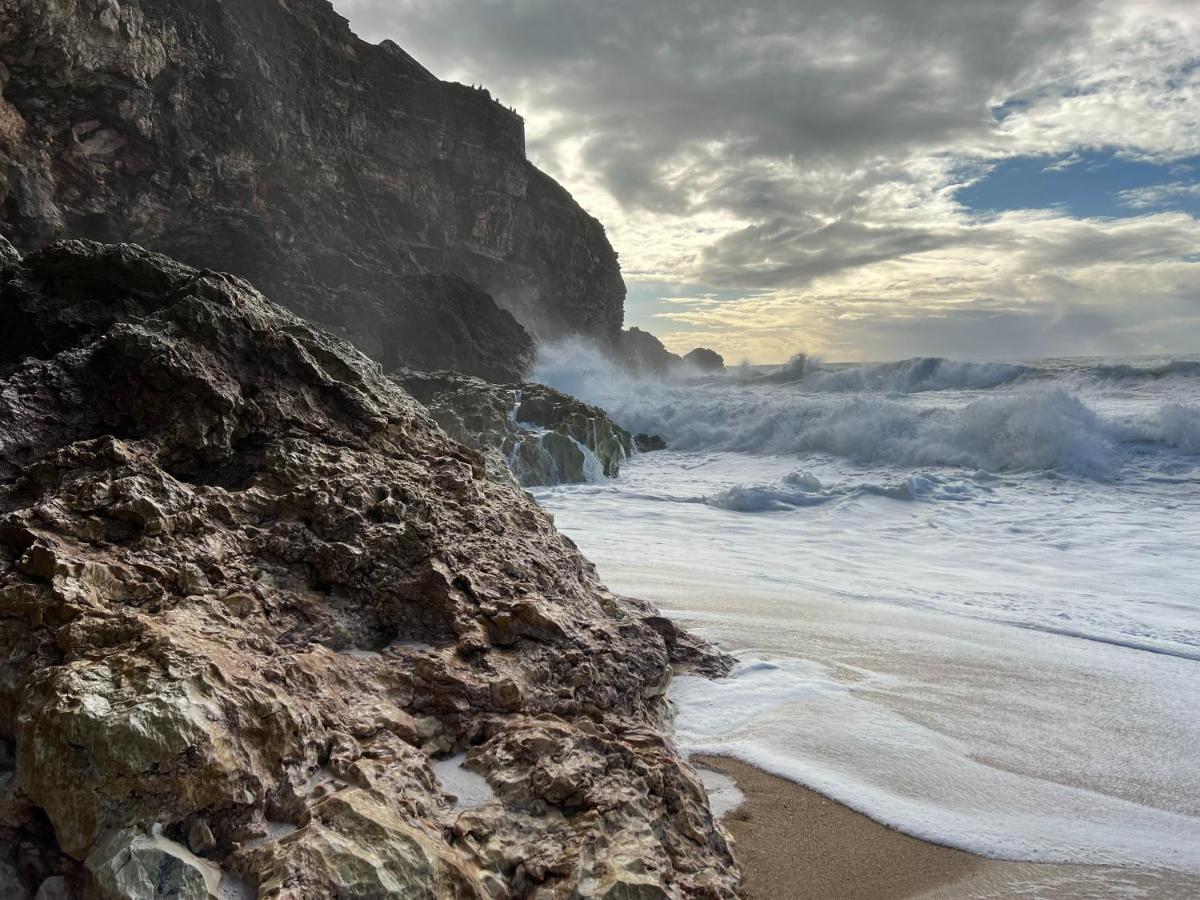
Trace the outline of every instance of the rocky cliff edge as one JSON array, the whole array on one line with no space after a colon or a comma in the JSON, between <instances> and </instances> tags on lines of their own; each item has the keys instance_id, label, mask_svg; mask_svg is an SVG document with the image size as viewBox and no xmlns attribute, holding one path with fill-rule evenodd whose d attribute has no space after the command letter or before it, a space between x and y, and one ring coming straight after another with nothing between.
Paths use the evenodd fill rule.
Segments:
<instances>
[{"instance_id":1,"label":"rocky cliff edge","mask_svg":"<svg viewBox=\"0 0 1200 900\"><path fill-rule=\"evenodd\" d=\"M482 332L508 335L518 321L537 339L582 335L611 345L621 328L625 290L615 255L600 223L580 209L567 192L525 159L523 119L480 89L439 81L390 40L375 46L358 39L326 0L8 0L0 5L0 231L24 252L65 237L134 242L194 264L246 277L287 308L349 339L377 361L406 355L395 339L428 324L431 303L453 307L443 326L470 319ZM528 340L514 344L499 373L472 366L489 352L488 343L453 329L433 332L443 368L455 363L492 380L519 380L529 355ZM455 275L488 295L487 303L419 275ZM403 364L430 367L410 357Z\"/></svg>"}]
</instances>

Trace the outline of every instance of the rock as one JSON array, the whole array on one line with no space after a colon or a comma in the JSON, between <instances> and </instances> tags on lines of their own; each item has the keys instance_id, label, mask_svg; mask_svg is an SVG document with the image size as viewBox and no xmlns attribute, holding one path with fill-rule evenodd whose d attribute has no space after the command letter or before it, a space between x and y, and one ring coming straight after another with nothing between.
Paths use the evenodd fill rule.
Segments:
<instances>
[{"instance_id":1,"label":"rock","mask_svg":"<svg viewBox=\"0 0 1200 900\"><path fill-rule=\"evenodd\" d=\"M636 375L662 377L677 372L682 363L681 357L667 350L660 340L649 332L634 327L621 332L617 345L617 358L632 372Z\"/></svg>"},{"instance_id":2,"label":"rock","mask_svg":"<svg viewBox=\"0 0 1200 900\"><path fill-rule=\"evenodd\" d=\"M438 837L405 821L363 790L351 789L322 798L311 807L301 828L283 840L272 842L259 849L246 852L235 864L260 872L259 897L275 900L305 900L312 897L359 897L366 898L419 897L487 898L488 893L465 857L444 847Z\"/></svg>"},{"instance_id":3,"label":"rock","mask_svg":"<svg viewBox=\"0 0 1200 900\"><path fill-rule=\"evenodd\" d=\"M665 735L666 705L660 696L685 644L646 603L613 595L545 513L509 479L490 479L484 456L448 437L400 384L358 351L267 301L240 278L192 268L134 246L70 241L6 262L0 272L0 659L0 752L14 744L15 812L0 827L0 860L21 859L22 891L55 875L103 897L212 897L220 871L272 898L424 896L552 898L659 887L670 897L716 900L737 896L738 876L725 833L708 808L702 787ZM429 767L430 755L465 752L471 771L486 779L496 798L470 809L455 809ZM184 847L197 820L204 819L215 843L201 860ZM139 8L126 3L120 28Z\"/></svg>"},{"instance_id":4,"label":"rock","mask_svg":"<svg viewBox=\"0 0 1200 900\"><path fill-rule=\"evenodd\" d=\"M696 348L684 355L682 362L688 367L702 373L719 373L725 371L725 363L723 357L714 351L706 348Z\"/></svg>"},{"instance_id":5,"label":"rock","mask_svg":"<svg viewBox=\"0 0 1200 900\"><path fill-rule=\"evenodd\" d=\"M637 433L634 437L635 448L640 452L651 452L667 449L667 442L659 435L652 435L644 433Z\"/></svg>"},{"instance_id":6,"label":"rock","mask_svg":"<svg viewBox=\"0 0 1200 900\"><path fill-rule=\"evenodd\" d=\"M436 275L408 279L402 283L407 291L404 316L397 319L383 338L384 354L381 360L386 371L404 367L432 370L445 369L477 376L492 382L520 381L533 362L534 346L529 334L509 312L498 307L489 295L463 279L454 276Z\"/></svg>"},{"instance_id":7,"label":"rock","mask_svg":"<svg viewBox=\"0 0 1200 900\"><path fill-rule=\"evenodd\" d=\"M167 900L216 900L222 873L217 867L195 856L182 846L159 835L148 835L129 830L122 830L107 836L98 843L86 859L86 866L91 873L100 896L108 900L133 900L137 898L163 898Z\"/></svg>"},{"instance_id":8,"label":"rock","mask_svg":"<svg viewBox=\"0 0 1200 900\"><path fill-rule=\"evenodd\" d=\"M66 236L138 243L201 266L249 278L290 309L345 336L380 362L411 354L408 365L451 367L505 382L522 376L528 343L515 325L541 339L583 334L610 346L621 328L625 290L615 254L600 223L584 212L564 189L526 160L523 119L481 91L438 80L391 41L374 46L357 38L327 0L241 0L235 3L196 3L189 0L8 0L0 17L0 61L10 74L0 99L0 230L25 252ZM482 338L491 330L498 340L491 349Z\"/></svg>"},{"instance_id":9,"label":"rock","mask_svg":"<svg viewBox=\"0 0 1200 900\"><path fill-rule=\"evenodd\" d=\"M480 451L495 451L501 455L520 485L527 487L591 481L619 475L621 463L634 452L632 435L612 422L604 411L543 385L527 383L497 385L449 372L417 372L404 369L392 375L406 390L428 407L435 420L454 438Z\"/></svg>"},{"instance_id":10,"label":"rock","mask_svg":"<svg viewBox=\"0 0 1200 900\"><path fill-rule=\"evenodd\" d=\"M66 878L62 876L53 876L44 880L39 887L33 900L72 900L73 894Z\"/></svg>"},{"instance_id":11,"label":"rock","mask_svg":"<svg viewBox=\"0 0 1200 900\"><path fill-rule=\"evenodd\" d=\"M0 897L22 900L30 895L28 890L20 878L15 866L0 858Z\"/></svg>"},{"instance_id":12,"label":"rock","mask_svg":"<svg viewBox=\"0 0 1200 900\"><path fill-rule=\"evenodd\" d=\"M193 853L203 853L216 847L216 840L207 822L202 819L197 819L188 830L188 844Z\"/></svg>"}]
</instances>

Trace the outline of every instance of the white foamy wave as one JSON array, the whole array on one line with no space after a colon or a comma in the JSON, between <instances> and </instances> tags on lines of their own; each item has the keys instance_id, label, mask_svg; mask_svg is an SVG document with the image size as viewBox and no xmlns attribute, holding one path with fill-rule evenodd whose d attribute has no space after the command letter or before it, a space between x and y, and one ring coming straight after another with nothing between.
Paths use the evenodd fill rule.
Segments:
<instances>
[{"instance_id":1,"label":"white foamy wave","mask_svg":"<svg viewBox=\"0 0 1200 900\"><path fill-rule=\"evenodd\" d=\"M1119 380L1163 379L1173 377L1200 377L1200 361L1191 359L1177 359L1154 365L1114 364L1104 364L1087 367L1084 371L1088 376L1100 380L1114 381Z\"/></svg>"},{"instance_id":2,"label":"white foamy wave","mask_svg":"<svg viewBox=\"0 0 1200 900\"><path fill-rule=\"evenodd\" d=\"M872 698L871 687L888 696L906 684L895 676L855 670L860 692L833 668L805 659L753 660L720 682L686 675L673 681L671 696L677 705L676 731L685 752L731 756L803 784L908 834L986 856L1047 862L1132 865L1200 874L1200 818L1096 790L1022 773L1020 769L994 764L980 750L986 738L947 734Z\"/></svg>"},{"instance_id":3,"label":"white foamy wave","mask_svg":"<svg viewBox=\"0 0 1200 900\"><path fill-rule=\"evenodd\" d=\"M738 512L783 511L865 496L878 496L902 501L929 500L963 501L973 498L981 489L970 482L943 478L933 473L919 473L897 482L881 484L869 482L853 486L825 487L813 474L796 472L787 475L778 482L770 485L738 485L716 494L699 498L700 502L715 508Z\"/></svg>"},{"instance_id":4,"label":"white foamy wave","mask_svg":"<svg viewBox=\"0 0 1200 900\"><path fill-rule=\"evenodd\" d=\"M805 372L802 382L804 390L831 392L874 392L915 393L946 390L984 390L1011 383L1034 372L1029 367L1007 363L961 361L935 357L919 357L896 362L835 367L818 365Z\"/></svg>"},{"instance_id":5,"label":"white foamy wave","mask_svg":"<svg viewBox=\"0 0 1200 900\"><path fill-rule=\"evenodd\" d=\"M1107 478L1132 456L1154 451L1200 453L1200 407L1169 402L1154 414L1119 418L1101 416L1073 393L1055 383L1027 384L980 392L972 403L933 405L894 395L810 391L792 384L746 383L736 379L699 383L674 383L633 378L588 344L576 341L542 348L534 378L605 409L619 424L632 431L662 435L673 449L731 451L763 455L832 455L863 464L879 463L911 470L945 466L1000 472L1052 470L1095 478ZM897 371L952 372L942 360L937 366L893 369ZM955 372L969 371L982 378L982 371L969 368L996 364L961 364ZM820 368L804 378L824 377Z\"/></svg>"},{"instance_id":6,"label":"white foamy wave","mask_svg":"<svg viewBox=\"0 0 1200 900\"><path fill-rule=\"evenodd\" d=\"M1189 454L1200 454L1200 407L1178 404L1168 404L1158 412L1156 419L1159 440L1163 443Z\"/></svg>"}]
</instances>

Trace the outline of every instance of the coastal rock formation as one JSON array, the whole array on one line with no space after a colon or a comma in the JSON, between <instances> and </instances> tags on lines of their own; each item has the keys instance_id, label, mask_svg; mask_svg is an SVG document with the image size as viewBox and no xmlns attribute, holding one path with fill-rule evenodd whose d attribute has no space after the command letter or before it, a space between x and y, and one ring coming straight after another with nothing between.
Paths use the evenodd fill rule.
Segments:
<instances>
[{"instance_id":1,"label":"coastal rock formation","mask_svg":"<svg viewBox=\"0 0 1200 900\"><path fill-rule=\"evenodd\" d=\"M703 373L717 373L724 372L725 368L724 358L719 353L707 348L696 348L683 356L682 361L686 366Z\"/></svg>"},{"instance_id":2,"label":"coastal rock formation","mask_svg":"<svg viewBox=\"0 0 1200 900\"><path fill-rule=\"evenodd\" d=\"M237 277L194 269L137 247L65 242L20 257L0 239L0 761L0 881L6 897L56 896L213 898L220 884L263 898L731 898L738 882L725 834L711 814L696 776L663 734L663 696L675 662L721 669L724 661L644 606L605 591L592 568L522 491L486 477L482 456L447 437L404 390L358 351L274 306ZM481 794L451 799L449 771L482 783Z\"/></svg>"},{"instance_id":3,"label":"coastal rock formation","mask_svg":"<svg viewBox=\"0 0 1200 900\"><path fill-rule=\"evenodd\" d=\"M655 335L634 326L621 332L617 350L617 358L634 374L662 377L676 371L682 362L682 357L669 351Z\"/></svg>"},{"instance_id":4,"label":"coastal rock formation","mask_svg":"<svg viewBox=\"0 0 1200 900\"><path fill-rule=\"evenodd\" d=\"M527 487L598 480L603 477L617 477L621 463L637 449L631 434L613 423L602 410L544 385L529 383L498 385L450 372L427 373L407 371L394 376L429 412L450 436L482 452L498 452L521 485Z\"/></svg>"},{"instance_id":5,"label":"coastal rock formation","mask_svg":"<svg viewBox=\"0 0 1200 900\"><path fill-rule=\"evenodd\" d=\"M64 237L136 242L189 263L245 276L288 308L347 338L376 360L428 365L405 335L432 333L447 366L494 379L494 361L477 368L474 354L455 351L492 329L500 335L504 379L518 377L527 356L509 321L485 293L539 339L581 334L611 346L622 324L624 287L616 257L600 224L525 158L523 120L484 91L439 81L391 41L374 46L358 39L326 0L8 0L0 5L0 232L25 251ZM432 273L457 275L465 281L414 278ZM449 310L431 324L432 307Z\"/></svg>"}]
</instances>

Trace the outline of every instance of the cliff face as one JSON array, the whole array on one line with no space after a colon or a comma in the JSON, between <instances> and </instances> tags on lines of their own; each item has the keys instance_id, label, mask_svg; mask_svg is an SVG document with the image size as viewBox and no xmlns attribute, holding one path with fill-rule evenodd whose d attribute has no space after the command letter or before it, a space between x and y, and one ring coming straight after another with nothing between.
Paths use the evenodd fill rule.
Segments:
<instances>
[{"instance_id":1,"label":"cliff face","mask_svg":"<svg viewBox=\"0 0 1200 900\"><path fill-rule=\"evenodd\" d=\"M621 326L624 289L615 255L600 224L524 157L523 121L482 91L437 80L392 42L372 46L360 40L324 0L6 0L0 12L0 230L25 251L64 236L135 242L191 263L246 276L295 312L339 332L378 360L395 354L387 336L406 326L408 310L429 302L455 303L453 294L421 295L423 283L399 278L448 272L480 287L538 338L578 333L612 344ZM503 311L475 307L468 313L479 321L509 331Z\"/></svg>"},{"instance_id":2,"label":"cliff face","mask_svg":"<svg viewBox=\"0 0 1200 900\"><path fill-rule=\"evenodd\" d=\"M698 781L663 734L661 697L675 662L723 663L644 607L606 592L590 566L525 494L485 475L482 457L447 438L399 385L353 348L272 305L238 278L195 270L135 247L65 242L21 258L0 238L0 712L0 895L20 900L48 882L76 898L214 898L224 880L259 898L724 898L736 895L736 869ZM477 787L454 803L430 763L463 750ZM451 760L441 778L470 780Z\"/></svg>"}]
</instances>

